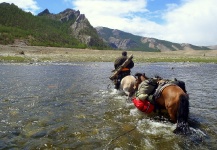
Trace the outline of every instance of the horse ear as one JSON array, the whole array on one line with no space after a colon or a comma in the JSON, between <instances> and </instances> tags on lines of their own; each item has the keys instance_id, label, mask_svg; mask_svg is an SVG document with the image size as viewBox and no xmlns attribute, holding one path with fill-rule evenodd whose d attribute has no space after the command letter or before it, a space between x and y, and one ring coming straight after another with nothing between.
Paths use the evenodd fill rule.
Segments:
<instances>
[{"instance_id":1,"label":"horse ear","mask_svg":"<svg viewBox=\"0 0 217 150\"><path fill-rule=\"evenodd\" d=\"M159 80L164 79L158 75L155 75L155 78Z\"/></svg>"}]
</instances>

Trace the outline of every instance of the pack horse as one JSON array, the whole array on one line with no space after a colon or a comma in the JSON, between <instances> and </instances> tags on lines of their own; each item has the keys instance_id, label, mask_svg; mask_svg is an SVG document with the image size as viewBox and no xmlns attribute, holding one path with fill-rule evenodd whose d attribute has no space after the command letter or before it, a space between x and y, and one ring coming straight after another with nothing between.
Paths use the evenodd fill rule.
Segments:
<instances>
[{"instance_id":1,"label":"pack horse","mask_svg":"<svg viewBox=\"0 0 217 150\"><path fill-rule=\"evenodd\" d=\"M174 133L179 134L186 134L184 135L191 133L190 130L188 122L189 112L189 97L185 90L176 84L167 83L162 86L159 94L155 98L155 102L158 107L164 109L166 109L169 115L172 122L177 123L176 130L175 128ZM142 81L137 79L136 82L137 87L141 82ZM160 82L163 83L163 81Z\"/></svg>"}]
</instances>

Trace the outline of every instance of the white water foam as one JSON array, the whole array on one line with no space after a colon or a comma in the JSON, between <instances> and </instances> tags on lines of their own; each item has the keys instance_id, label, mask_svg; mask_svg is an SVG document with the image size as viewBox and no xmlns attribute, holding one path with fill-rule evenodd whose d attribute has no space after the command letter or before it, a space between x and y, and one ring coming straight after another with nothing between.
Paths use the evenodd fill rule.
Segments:
<instances>
[{"instance_id":1,"label":"white water foam","mask_svg":"<svg viewBox=\"0 0 217 150\"><path fill-rule=\"evenodd\" d=\"M176 124L174 124L167 122L168 123L163 122L159 122L148 119L143 119L137 122L139 123L137 124L138 128L139 131L145 134L152 135L158 135L169 134L173 134L172 130L173 132L174 128L175 130Z\"/></svg>"},{"instance_id":2,"label":"white water foam","mask_svg":"<svg viewBox=\"0 0 217 150\"><path fill-rule=\"evenodd\" d=\"M191 127L190 126L190 130L195 134L198 136L202 137L206 137L207 136L204 132L199 129L195 129Z\"/></svg>"}]
</instances>

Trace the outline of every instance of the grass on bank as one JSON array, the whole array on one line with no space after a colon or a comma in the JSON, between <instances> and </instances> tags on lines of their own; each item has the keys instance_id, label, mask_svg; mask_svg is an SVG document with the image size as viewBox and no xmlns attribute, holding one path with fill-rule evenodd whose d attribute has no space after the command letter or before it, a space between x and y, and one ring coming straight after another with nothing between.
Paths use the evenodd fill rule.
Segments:
<instances>
[{"instance_id":1,"label":"grass on bank","mask_svg":"<svg viewBox=\"0 0 217 150\"><path fill-rule=\"evenodd\" d=\"M48 57L50 56L44 57L36 57L32 58L25 56L0 56L0 62L4 62L21 63L41 62L114 62L112 61L116 58L110 57L99 57L91 55L89 56L64 56L60 55L62 56ZM157 58L159 57L153 58L148 58L136 57L132 60L134 60L134 62L150 62L154 63L155 62L189 62L208 63L217 63L217 56L215 59L214 57L210 58L201 58L197 57L193 58L182 57L178 58L171 58L163 57Z\"/></svg>"},{"instance_id":2,"label":"grass on bank","mask_svg":"<svg viewBox=\"0 0 217 150\"><path fill-rule=\"evenodd\" d=\"M11 63L25 63L40 62L52 62L52 59L49 57L33 58L21 56L0 56L0 62Z\"/></svg>"},{"instance_id":3,"label":"grass on bank","mask_svg":"<svg viewBox=\"0 0 217 150\"><path fill-rule=\"evenodd\" d=\"M30 60L26 58L19 56L0 56L0 62L19 62L17 63L24 62L29 62Z\"/></svg>"},{"instance_id":4,"label":"grass on bank","mask_svg":"<svg viewBox=\"0 0 217 150\"><path fill-rule=\"evenodd\" d=\"M122 50L103 50L81 49L66 48L52 47L48 47L26 46L10 46L0 45L0 62L25 62L29 63L34 62L114 62L115 59L121 55ZM185 50L187 51L160 52L150 52L132 51L128 51L129 56L133 53L133 59L135 63L150 62L190 62L213 63L217 63L217 50L191 51Z\"/></svg>"}]
</instances>

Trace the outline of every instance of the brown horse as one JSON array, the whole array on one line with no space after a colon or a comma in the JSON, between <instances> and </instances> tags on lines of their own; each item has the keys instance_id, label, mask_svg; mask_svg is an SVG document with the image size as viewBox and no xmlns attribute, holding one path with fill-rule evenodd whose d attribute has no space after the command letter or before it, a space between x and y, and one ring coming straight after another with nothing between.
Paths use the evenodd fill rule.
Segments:
<instances>
[{"instance_id":1,"label":"brown horse","mask_svg":"<svg viewBox=\"0 0 217 150\"><path fill-rule=\"evenodd\" d=\"M173 123L177 123L177 126L175 130L174 129L174 133L179 134L187 134L191 133L190 130L188 123L189 109L189 99L188 94L183 91L180 87L174 84L172 84L170 85L165 87L160 94L160 96L159 97L155 99L155 102L160 108L165 109L167 110L171 120L172 120ZM135 88L138 88L138 85L143 81L147 79L149 79L143 74L139 73L134 76L138 77L136 80ZM160 79L159 78L159 82L161 82L164 80Z\"/></svg>"}]
</instances>

